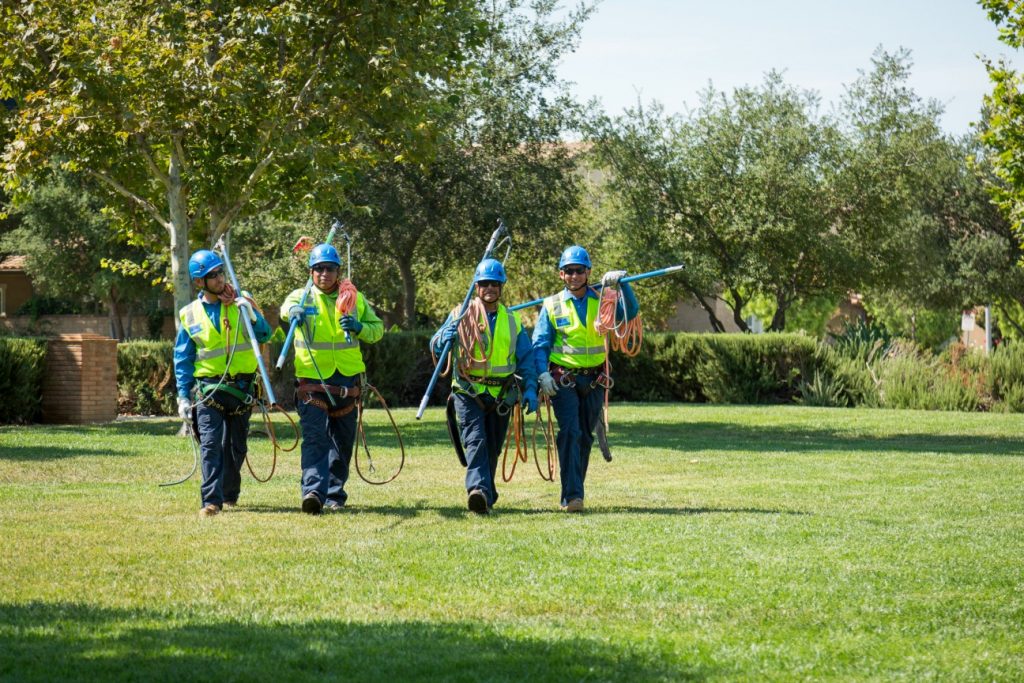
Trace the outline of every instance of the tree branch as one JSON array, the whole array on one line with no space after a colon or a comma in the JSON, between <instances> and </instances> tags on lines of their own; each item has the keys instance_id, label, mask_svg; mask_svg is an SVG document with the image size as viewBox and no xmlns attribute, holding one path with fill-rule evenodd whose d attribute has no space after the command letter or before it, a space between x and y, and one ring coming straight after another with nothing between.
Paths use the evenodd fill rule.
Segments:
<instances>
[{"instance_id":1,"label":"tree branch","mask_svg":"<svg viewBox=\"0 0 1024 683\"><path fill-rule=\"evenodd\" d=\"M117 193L127 198L133 203L147 212L163 227L169 231L172 230L172 226L168 220L162 216L157 208L150 202L129 190L118 181L105 173L100 171L86 170L88 174L106 184Z\"/></svg>"},{"instance_id":2,"label":"tree branch","mask_svg":"<svg viewBox=\"0 0 1024 683\"><path fill-rule=\"evenodd\" d=\"M169 176L159 169L153 158L151 150L145 136L141 133L134 133L132 138L147 167L153 176L162 183L165 187L169 188L170 182Z\"/></svg>"}]
</instances>

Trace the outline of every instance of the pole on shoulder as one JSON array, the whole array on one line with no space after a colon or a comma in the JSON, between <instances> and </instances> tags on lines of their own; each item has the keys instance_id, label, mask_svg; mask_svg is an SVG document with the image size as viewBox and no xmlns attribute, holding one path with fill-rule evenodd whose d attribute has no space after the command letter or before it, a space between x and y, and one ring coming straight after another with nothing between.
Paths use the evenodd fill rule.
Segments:
<instances>
[{"instance_id":1,"label":"pole on shoulder","mask_svg":"<svg viewBox=\"0 0 1024 683\"><path fill-rule=\"evenodd\" d=\"M289 329L275 366L279 371L283 366L289 349L295 335L299 320L295 319L290 321ZM335 219L324 243L331 244L337 231L343 229L344 225ZM301 298L299 304L304 306L313 285L313 279L311 275L307 281Z\"/></svg>"},{"instance_id":2,"label":"pole on shoulder","mask_svg":"<svg viewBox=\"0 0 1024 683\"><path fill-rule=\"evenodd\" d=\"M683 270L685 265L679 264L677 265L668 267L631 276L623 277L619 282L626 283L674 273ZM542 298L529 301L512 306L508 308L510 312L541 305L545 299ZM593 287L599 290L604 286L599 283Z\"/></svg>"},{"instance_id":3,"label":"pole on shoulder","mask_svg":"<svg viewBox=\"0 0 1024 683\"><path fill-rule=\"evenodd\" d=\"M278 405L276 400L256 337L252 326L252 322L247 315L243 314L239 316L243 321L257 361L259 371L266 395L272 405ZM242 290L231 263L225 238L221 237L218 242L223 258L226 270L237 295L242 297Z\"/></svg>"},{"instance_id":4,"label":"pole on shoulder","mask_svg":"<svg viewBox=\"0 0 1024 683\"><path fill-rule=\"evenodd\" d=\"M448 356L451 351L453 344L449 340L442 348L438 361L419 406L416 416L417 420L421 419ZM503 221L499 219L497 228L492 234L481 261L491 257L493 250L503 235L507 235L507 229ZM471 281L469 288L460 308L458 317L461 319L468 307L475 287Z\"/></svg>"}]
</instances>

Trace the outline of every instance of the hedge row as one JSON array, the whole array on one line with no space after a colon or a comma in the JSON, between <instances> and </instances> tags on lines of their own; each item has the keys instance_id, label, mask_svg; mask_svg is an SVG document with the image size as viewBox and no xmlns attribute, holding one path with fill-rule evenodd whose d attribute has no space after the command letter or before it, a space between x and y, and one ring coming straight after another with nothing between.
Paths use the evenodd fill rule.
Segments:
<instances>
[{"instance_id":1,"label":"hedge row","mask_svg":"<svg viewBox=\"0 0 1024 683\"><path fill-rule=\"evenodd\" d=\"M801 334L767 334L763 335L660 333L646 335L641 353L632 358L614 355L612 400L735 403L800 403L815 405L1024 412L1024 345L999 348L989 357L955 346L941 356L934 356L905 341L867 342L859 347L825 345ZM419 403L433 369L428 349L429 332L390 332L377 344L363 346L370 380L392 406L413 406ZM173 415L176 390L173 373L171 342L134 341L118 344L119 401L122 412ZM29 421L37 415L45 344L41 340L0 339L0 389L16 399L5 402L1 421ZM271 370L276 396L285 407L292 408L294 371L290 358L282 371ZM449 379L440 380L431 403L439 406L448 392ZM275 360L281 347L272 344L270 357Z\"/></svg>"},{"instance_id":2,"label":"hedge row","mask_svg":"<svg viewBox=\"0 0 1024 683\"><path fill-rule=\"evenodd\" d=\"M46 339L30 338L0 337L0 418L0 423L27 423L36 420L39 416L42 394L42 381L45 374Z\"/></svg>"},{"instance_id":3,"label":"hedge row","mask_svg":"<svg viewBox=\"0 0 1024 683\"><path fill-rule=\"evenodd\" d=\"M613 400L739 403L791 403L800 393L800 382L822 364L815 352L815 341L805 336L780 334L748 335L654 334L646 336L641 354L634 358L615 357L613 373L616 382L612 394ZM368 378L391 406L415 406L420 402L434 367L428 348L431 332L389 332L376 344L363 346ZM176 389L172 369L172 342L130 341L118 345L120 409L125 412L152 414L173 414ZM279 403L292 408L294 368L290 358L281 371L271 370L271 378ZM439 380L431 404L437 405L446 398L450 379ZM270 358L275 361L281 346L271 345Z\"/></svg>"}]
</instances>

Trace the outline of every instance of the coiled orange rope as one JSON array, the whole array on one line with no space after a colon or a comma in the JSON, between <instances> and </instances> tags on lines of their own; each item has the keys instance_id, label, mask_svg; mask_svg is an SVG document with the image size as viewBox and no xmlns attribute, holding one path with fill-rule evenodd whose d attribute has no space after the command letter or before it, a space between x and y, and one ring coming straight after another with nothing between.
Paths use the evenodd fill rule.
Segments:
<instances>
[{"instance_id":1,"label":"coiled orange rope","mask_svg":"<svg viewBox=\"0 0 1024 683\"><path fill-rule=\"evenodd\" d=\"M605 338L605 366L604 373L606 377L611 378L610 350L616 350L628 357L635 357L641 349L643 334L642 323L639 315L629 320L617 321L617 314L620 307L620 293L616 287L605 286L601 292L598 318L595 322L595 330ZM609 431L609 393L606 389L604 397L603 417L605 432ZM625 308L623 304L622 310L625 319Z\"/></svg>"},{"instance_id":2,"label":"coiled orange rope","mask_svg":"<svg viewBox=\"0 0 1024 683\"><path fill-rule=\"evenodd\" d=\"M458 318L458 309L452 309L451 318L458 320L458 367L464 373L474 367L483 367L489 362L492 346L488 341L489 330L486 321L486 310L482 302L477 297L470 301L462 318ZM440 376L447 376L451 370L452 354L447 358L447 364ZM473 349L478 349L483 358L474 358ZM438 361L432 347L431 351L434 364Z\"/></svg>"},{"instance_id":3,"label":"coiled orange rope","mask_svg":"<svg viewBox=\"0 0 1024 683\"><path fill-rule=\"evenodd\" d=\"M358 296L358 292L355 286L350 280L346 278L339 284L336 305L336 309L339 315L352 315L356 310Z\"/></svg>"},{"instance_id":4,"label":"coiled orange rope","mask_svg":"<svg viewBox=\"0 0 1024 683\"><path fill-rule=\"evenodd\" d=\"M628 321L617 321L617 314L620 307L620 294L615 287L604 287L601 293L598 319L595 323L595 330L600 334L605 335L611 349L618 351L629 357L634 357L639 353L642 343L643 329L639 315ZM623 308L623 318L625 313Z\"/></svg>"}]
</instances>

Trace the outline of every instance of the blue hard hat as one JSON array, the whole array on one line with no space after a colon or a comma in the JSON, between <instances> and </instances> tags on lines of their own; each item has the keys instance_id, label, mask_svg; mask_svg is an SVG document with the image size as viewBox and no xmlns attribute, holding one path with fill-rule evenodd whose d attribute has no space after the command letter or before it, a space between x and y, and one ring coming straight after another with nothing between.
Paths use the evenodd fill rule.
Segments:
<instances>
[{"instance_id":1,"label":"blue hard hat","mask_svg":"<svg viewBox=\"0 0 1024 683\"><path fill-rule=\"evenodd\" d=\"M322 263L332 263L341 266L341 258L336 248L329 244L320 244L313 248L310 253L308 265L311 268L316 265Z\"/></svg>"},{"instance_id":2,"label":"blue hard hat","mask_svg":"<svg viewBox=\"0 0 1024 683\"><path fill-rule=\"evenodd\" d=\"M475 284L481 281L496 281L503 284L507 281L505 270L501 262L493 258L489 258L481 261L475 270L473 282Z\"/></svg>"},{"instance_id":3,"label":"blue hard hat","mask_svg":"<svg viewBox=\"0 0 1024 683\"><path fill-rule=\"evenodd\" d=\"M559 262L559 269L563 269L567 265L582 265L589 269L592 267L591 261L588 253L582 246L574 245L565 249L561 255Z\"/></svg>"},{"instance_id":4,"label":"blue hard hat","mask_svg":"<svg viewBox=\"0 0 1024 683\"><path fill-rule=\"evenodd\" d=\"M223 261L215 252L205 249L194 252L188 261L188 270L191 278L203 278L211 271L218 267L223 266Z\"/></svg>"}]
</instances>

